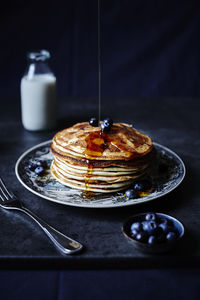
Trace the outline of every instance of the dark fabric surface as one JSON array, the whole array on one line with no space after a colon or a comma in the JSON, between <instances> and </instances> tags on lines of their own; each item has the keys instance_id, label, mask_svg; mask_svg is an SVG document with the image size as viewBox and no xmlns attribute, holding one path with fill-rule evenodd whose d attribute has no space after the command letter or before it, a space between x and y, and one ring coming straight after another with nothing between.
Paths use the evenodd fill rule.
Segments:
<instances>
[{"instance_id":1,"label":"dark fabric surface","mask_svg":"<svg viewBox=\"0 0 200 300\"><path fill-rule=\"evenodd\" d=\"M119 299L124 300L148 300L152 299L159 300L168 300L187 299L198 300L200 290L199 286L200 272L192 269L186 270L182 269L172 270L145 270L117 270L113 271L109 270L103 271L67 271L61 272L57 271L51 272L44 271L36 272L10 271L0 272L0 278L1 284L0 289L1 299L6 300L20 299L39 300L69 300L73 299L101 300Z\"/></svg>"},{"instance_id":2,"label":"dark fabric surface","mask_svg":"<svg viewBox=\"0 0 200 300\"><path fill-rule=\"evenodd\" d=\"M25 150L52 138L57 130L44 132L30 132L23 129L20 116L20 101L16 101L1 99L5 110L0 111L0 173L7 185L24 203L27 207L60 231L81 242L86 248L82 255L62 257L57 253L42 231L27 217L21 214L7 211L0 209L1 228L0 233L0 265L5 268L34 267L40 269L47 267L54 269L58 266L65 269L74 268L116 268L116 261L119 268L152 267L187 266L200 266L200 221L199 214L200 208L199 195L200 145L199 137L200 127L199 111L200 107L200 102L193 98L166 98L162 99L120 98L109 99L102 107L102 115L106 113L118 122L126 122L132 124L141 131L147 133L156 142L168 147L179 155L183 160L186 166L186 177L179 187L175 190L161 198L135 205L110 209L89 209L58 204L44 199L30 192L17 180L14 169L16 162ZM166 253L165 260L162 255L149 255L133 248L131 243L122 235L122 225L131 215L149 211L162 212L173 216L184 224L186 232L184 237L172 253ZM90 114L94 115L97 109L95 101L76 99L64 99L59 102L59 114L60 126L67 127L76 122L87 120Z\"/></svg>"},{"instance_id":3,"label":"dark fabric surface","mask_svg":"<svg viewBox=\"0 0 200 300\"><path fill-rule=\"evenodd\" d=\"M170 0L159 1L113 0L101 0L101 11L102 71L102 95L108 96L200 96L199 84L200 52L200 8L199 1L193 0L174 1ZM58 92L60 96L89 97L97 96L97 0L39 1L28 1L20 0L11 2L2 2L0 12L0 34L1 38L0 57L0 68L1 94L7 96L14 96L19 95L19 83L26 67L25 55L29 50L45 48L51 52L52 56L51 65L58 79Z\"/></svg>"}]
</instances>

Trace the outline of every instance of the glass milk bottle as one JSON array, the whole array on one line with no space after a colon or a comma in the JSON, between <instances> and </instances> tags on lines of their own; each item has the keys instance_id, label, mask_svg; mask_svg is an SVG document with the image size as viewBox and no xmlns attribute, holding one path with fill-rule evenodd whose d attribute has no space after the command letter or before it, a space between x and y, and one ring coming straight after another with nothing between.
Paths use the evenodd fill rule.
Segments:
<instances>
[{"instance_id":1,"label":"glass milk bottle","mask_svg":"<svg viewBox=\"0 0 200 300\"><path fill-rule=\"evenodd\" d=\"M50 129L54 128L56 125L56 78L48 66L47 62L50 57L50 53L46 50L42 50L37 52L30 52L28 55L29 65L27 71L23 77L21 81L21 102L22 122L25 129L34 131Z\"/></svg>"}]
</instances>

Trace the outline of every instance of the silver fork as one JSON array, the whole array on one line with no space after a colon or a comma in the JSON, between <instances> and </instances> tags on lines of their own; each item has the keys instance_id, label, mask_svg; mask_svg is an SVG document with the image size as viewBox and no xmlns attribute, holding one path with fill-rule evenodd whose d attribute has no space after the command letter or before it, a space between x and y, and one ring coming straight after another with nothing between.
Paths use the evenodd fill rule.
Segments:
<instances>
[{"instance_id":1,"label":"silver fork","mask_svg":"<svg viewBox=\"0 0 200 300\"><path fill-rule=\"evenodd\" d=\"M1 178L0 179L0 206L6 209L11 210L17 210L24 213L33 219L42 229L50 239L61 254L72 254L81 250L83 247L80 243L68 237L55 229L37 216L32 212L25 207L24 205L12 192L8 191L7 186L6 188L5 184Z\"/></svg>"}]
</instances>

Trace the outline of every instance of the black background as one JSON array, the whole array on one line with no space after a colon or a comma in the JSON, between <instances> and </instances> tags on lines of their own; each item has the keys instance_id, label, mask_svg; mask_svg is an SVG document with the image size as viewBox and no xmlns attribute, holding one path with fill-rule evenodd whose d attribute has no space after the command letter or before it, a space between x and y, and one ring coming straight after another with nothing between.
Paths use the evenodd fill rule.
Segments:
<instances>
[{"instance_id":1,"label":"black background","mask_svg":"<svg viewBox=\"0 0 200 300\"><path fill-rule=\"evenodd\" d=\"M147 97L162 96L199 96L200 92L199 84L200 50L200 13L199 2L194 0L188 1L160 1L110 0L101 0L101 9L102 91L103 96L142 96ZM8 96L19 96L19 84L26 68L26 53L31 50L48 49L52 55L51 66L58 80L58 95L62 97L96 97L98 92L97 51L97 0L89 0L25 1L20 0L16 1L5 1L0 3L0 71L1 95Z\"/></svg>"}]
</instances>

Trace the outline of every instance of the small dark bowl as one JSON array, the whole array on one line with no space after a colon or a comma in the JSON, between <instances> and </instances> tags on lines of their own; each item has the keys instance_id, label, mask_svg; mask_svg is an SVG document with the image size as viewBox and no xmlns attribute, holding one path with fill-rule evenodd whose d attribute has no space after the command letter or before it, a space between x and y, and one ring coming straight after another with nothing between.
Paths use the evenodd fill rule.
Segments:
<instances>
[{"instance_id":1,"label":"small dark bowl","mask_svg":"<svg viewBox=\"0 0 200 300\"><path fill-rule=\"evenodd\" d=\"M181 222L178 221L178 220L171 216L161 213L155 213L158 218L158 219L163 218L167 219L168 220L172 223L177 234L177 238L174 241L170 242L165 242L157 244L151 245L147 243L141 242L134 239L131 235L131 230L130 230L132 223L145 220L145 215L148 213L142 213L133 216L128 219L123 225L122 230L124 234L133 244L135 248L144 252L149 253L162 253L167 252L173 249L184 235L184 227Z\"/></svg>"}]
</instances>

